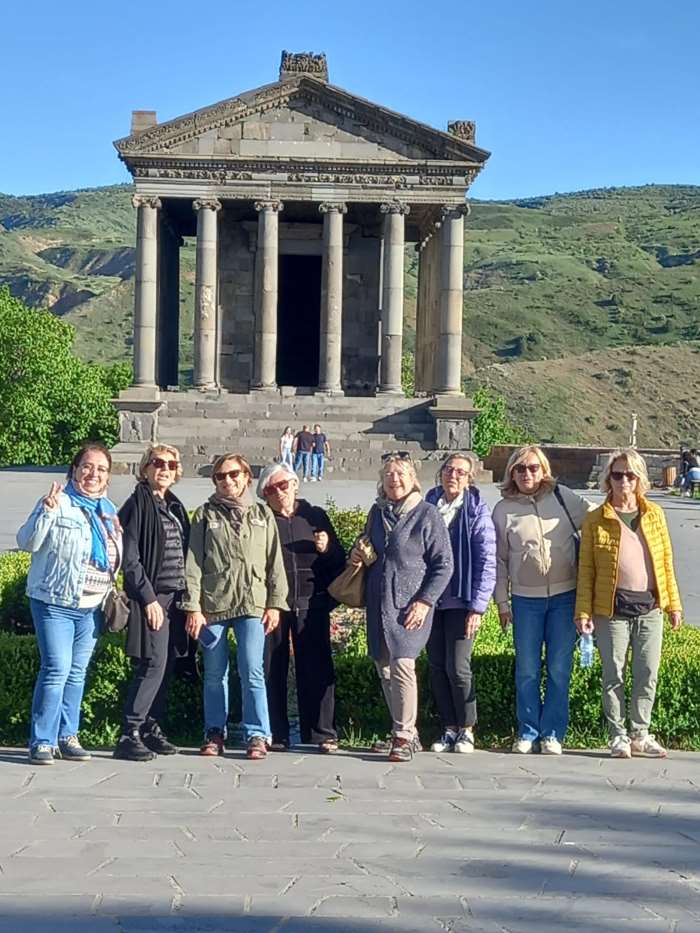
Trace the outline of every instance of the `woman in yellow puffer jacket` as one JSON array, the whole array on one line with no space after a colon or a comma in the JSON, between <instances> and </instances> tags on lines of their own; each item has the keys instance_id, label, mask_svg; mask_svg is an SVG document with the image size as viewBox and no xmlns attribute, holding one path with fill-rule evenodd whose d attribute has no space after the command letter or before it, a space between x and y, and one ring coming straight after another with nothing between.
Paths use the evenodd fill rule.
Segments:
<instances>
[{"instance_id":1,"label":"woman in yellow puffer jacket","mask_svg":"<svg viewBox=\"0 0 700 933\"><path fill-rule=\"evenodd\" d=\"M628 758L634 755L663 758L667 752L649 731L661 653L664 611L668 612L673 630L681 626L681 604L674 572L671 543L663 510L644 496L650 486L645 462L635 449L629 448L612 451L601 478L601 490L607 495L606 502L586 517L582 529L575 615L576 626L581 633L595 633L603 669L602 700L610 737L610 750L613 757ZM630 729L627 733L624 679L629 646L632 650L633 687L629 712Z\"/></svg>"}]
</instances>

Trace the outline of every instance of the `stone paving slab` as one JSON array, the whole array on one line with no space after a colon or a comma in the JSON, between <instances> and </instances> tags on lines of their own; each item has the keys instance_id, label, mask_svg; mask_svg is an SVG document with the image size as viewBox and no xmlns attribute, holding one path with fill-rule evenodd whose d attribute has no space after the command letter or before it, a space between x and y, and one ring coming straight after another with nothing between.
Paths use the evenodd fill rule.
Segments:
<instances>
[{"instance_id":1,"label":"stone paving slab","mask_svg":"<svg viewBox=\"0 0 700 933\"><path fill-rule=\"evenodd\" d=\"M420 754L410 764L394 765L377 755L341 753L330 759L302 749L250 763L237 751L215 761L187 753L142 764L115 761L104 751L85 764L57 763L48 769L30 765L23 750L0 750L0 933L189 931L272 933L303 931L363 931L521 933L546 930L699 933L700 921L700 755L677 753L665 761L611 759L601 752L569 753L560 758L479 751L470 756Z\"/></svg>"}]
</instances>

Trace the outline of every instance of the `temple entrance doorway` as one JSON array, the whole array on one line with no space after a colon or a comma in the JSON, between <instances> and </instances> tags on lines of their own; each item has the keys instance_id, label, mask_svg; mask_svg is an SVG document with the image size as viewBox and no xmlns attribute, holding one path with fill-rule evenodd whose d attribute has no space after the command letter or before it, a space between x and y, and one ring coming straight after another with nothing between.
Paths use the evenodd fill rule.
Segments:
<instances>
[{"instance_id":1,"label":"temple entrance doorway","mask_svg":"<svg viewBox=\"0 0 700 933\"><path fill-rule=\"evenodd\" d=\"M313 387L318 386L319 380L321 285L322 257L313 255L281 255L279 262L279 292L277 317L278 333L276 379L278 385Z\"/></svg>"}]
</instances>

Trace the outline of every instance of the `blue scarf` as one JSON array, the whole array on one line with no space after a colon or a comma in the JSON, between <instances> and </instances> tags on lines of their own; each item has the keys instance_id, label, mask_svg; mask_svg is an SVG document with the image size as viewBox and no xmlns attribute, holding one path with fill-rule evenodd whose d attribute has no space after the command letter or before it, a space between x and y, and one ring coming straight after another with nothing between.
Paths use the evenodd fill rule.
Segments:
<instances>
[{"instance_id":1,"label":"blue scarf","mask_svg":"<svg viewBox=\"0 0 700 933\"><path fill-rule=\"evenodd\" d=\"M92 542L90 562L100 570L106 571L110 568L103 522L112 530L115 511L111 502L107 497L93 498L86 496L78 491L71 480L64 489L65 494L70 498L72 504L81 509L89 520L92 537Z\"/></svg>"}]
</instances>

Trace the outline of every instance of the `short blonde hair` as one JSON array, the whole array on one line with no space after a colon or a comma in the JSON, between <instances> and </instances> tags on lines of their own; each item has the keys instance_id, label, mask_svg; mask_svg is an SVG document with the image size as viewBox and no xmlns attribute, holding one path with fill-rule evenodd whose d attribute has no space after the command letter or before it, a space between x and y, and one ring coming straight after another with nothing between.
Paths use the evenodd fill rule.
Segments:
<instances>
[{"instance_id":1,"label":"short blonde hair","mask_svg":"<svg viewBox=\"0 0 700 933\"><path fill-rule=\"evenodd\" d=\"M392 465L399 465L408 473L413 482L413 487L411 491L421 492L421 486L417 476L416 467L414 462L410 457L401 454L388 455L383 459L379 474L379 479L377 487L377 491L379 495L384 495L384 478L388 467Z\"/></svg>"},{"instance_id":2,"label":"short blonde hair","mask_svg":"<svg viewBox=\"0 0 700 933\"><path fill-rule=\"evenodd\" d=\"M442 485L442 474L446 467L455 459L464 460L468 465L468 485L472 485L476 468L476 459L470 454L458 452L451 452L444 460L440 466L436 474L436 485Z\"/></svg>"},{"instance_id":3,"label":"short blonde hair","mask_svg":"<svg viewBox=\"0 0 700 933\"><path fill-rule=\"evenodd\" d=\"M237 462L248 478L248 486L252 481L253 475L249 462L240 454L233 452L228 452L217 457L212 464L212 472L211 474L212 482L216 482L215 478L215 473L219 471L224 462L229 460L233 460Z\"/></svg>"},{"instance_id":4,"label":"short blonde hair","mask_svg":"<svg viewBox=\"0 0 700 933\"><path fill-rule=\"evenodd\" d=\"M514 468L530 456L535 456L542 469L542 484L552 490L557 483L552 474L550 462L542 449L537 445L526 445L515 450L508 459L503 480L500 489L502 496L506 498L518 495L520 492L513 477Z\"/></svg>"},{"instance_id":5,"label":"short blonde hair","mask_svg":"<svg viewBox=\"0 0 700 933\"><path fill-rule=\"evenodd\" d=\"M137 472L139 480L146 481L146 470L154 456L166 455L177 460L178 465L175 474L175 482L179 481L183 474L183 470L179 450L174 446L163 444L155 444L147 447L141 459Z\"/></svg>"},{"instance_id":6,"label":"short blonde hair","mask_svg":"<svg viewBox=\"0 0 700 933\"><path fill-rule=\"evenodd\" d=\"M626 463L627 469L635 474L638 480L637 491L639 495L643 495L651 488L646 463L642 456L633 448L617 448L611 452L600 476L600 490L608 497L612 491L610 476L615 461L623 459Z\"/></svg>"}]
</instances>

